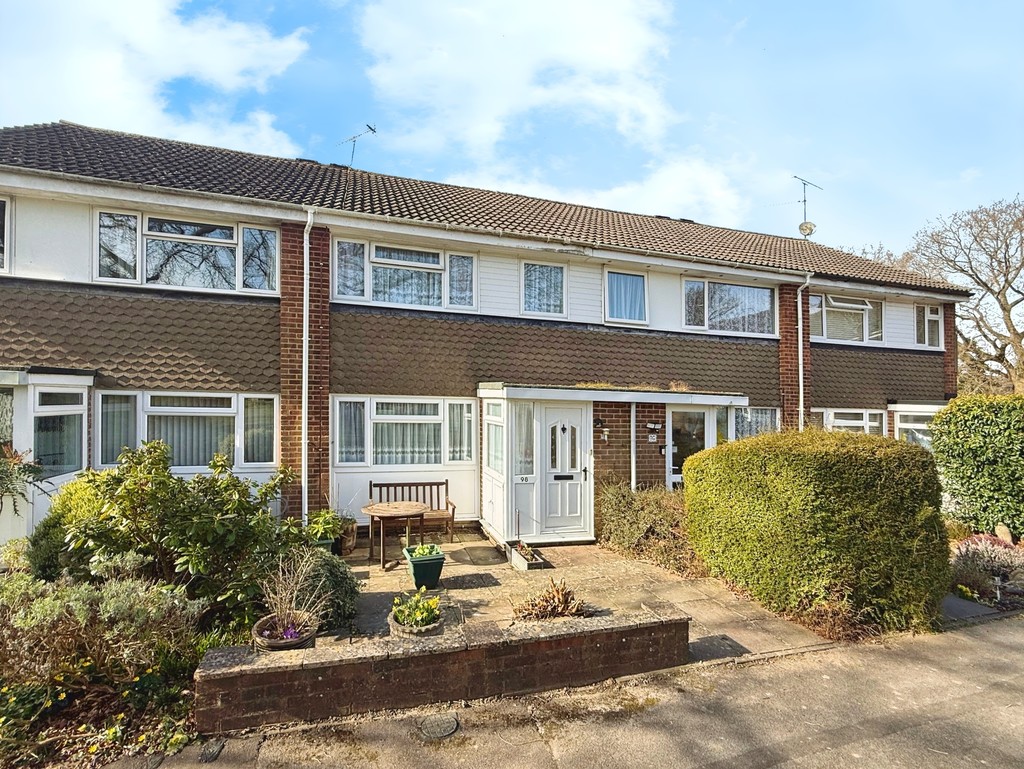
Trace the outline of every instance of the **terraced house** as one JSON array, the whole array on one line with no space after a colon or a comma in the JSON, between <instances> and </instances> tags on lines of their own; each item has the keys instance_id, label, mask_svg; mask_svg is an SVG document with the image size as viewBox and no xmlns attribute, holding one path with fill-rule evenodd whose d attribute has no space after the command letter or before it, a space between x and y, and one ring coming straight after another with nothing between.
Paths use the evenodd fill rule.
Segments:
<instances>
[{"instance_id":1,"label":"terraced house","mask_svg":"<svg viewBox=\"0 0 1024 769\"><path fill-rule=\"evenodd\" d=\"M849 255L813 242L384 175L306 160L269 157L60 123L0 129L0 442L31 451L54 488L84 468L110 466L124 447L159 437L170 444L180 473L198 473L218 450L233 456L238 471L257 479L286 463L304 479L284 499L286 515L325 505L356 510L366 502L368 481L449 480L459 520L478 520L497 539L543 542L593 539L595 483L612 476L638 484L678 484L682 460L697 450L762 431L811 423L927 441L927 419L956 391L955 303L966 297L957 287ZM2 516L3 538L30 530L48 511L48 497L37 493L27 517Z\"/></svg>"}]
</instances>

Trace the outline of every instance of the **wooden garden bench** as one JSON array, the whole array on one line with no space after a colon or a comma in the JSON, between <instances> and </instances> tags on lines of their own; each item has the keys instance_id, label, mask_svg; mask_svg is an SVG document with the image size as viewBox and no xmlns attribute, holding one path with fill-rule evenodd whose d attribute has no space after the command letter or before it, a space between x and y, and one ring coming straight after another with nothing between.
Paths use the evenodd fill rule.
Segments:
<instances>
[{"instance_id":1,"label":"wooden garden bench","mask_svg":"<svg viewBox=\"0 0 1024 769\"><path fill-rule=\"evenodd\" d=\"M428 505L430 509L423 515L425 523L441 523L449 535L449 543L453 542L456 505L448 497L449 483L447 479L443 481L406 482L389 482L383 483L369 482L370 503L379 503L403 501L417 501Z\"/></svg>"}]
</instances>

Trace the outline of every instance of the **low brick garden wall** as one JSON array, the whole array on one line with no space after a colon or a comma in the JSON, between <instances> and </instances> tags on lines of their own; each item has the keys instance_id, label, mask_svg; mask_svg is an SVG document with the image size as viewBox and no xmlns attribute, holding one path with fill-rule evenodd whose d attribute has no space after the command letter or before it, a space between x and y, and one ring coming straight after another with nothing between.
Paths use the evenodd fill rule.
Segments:
<instances>
[{"instance_id":1,"label":"low brick garden wall","mask_svg":"<svg viewBox=\"0 0 1024 769\"><path fill-rule=\"evenodd\" d=\"M528 693L572 686L582 686L610 678L674 667L688 662L689 620L675 605L660 601L647 603L641 613L515 624L504 630L491 621L451 626L440 635L415 641L394 637L331 640L319 639L316 649L257 654L247 647L230 647L209 651L195 674L197 729L208 734L297 720L311 720L359 712L411 707L430 703Z\"/></svg>"}]
</instances>

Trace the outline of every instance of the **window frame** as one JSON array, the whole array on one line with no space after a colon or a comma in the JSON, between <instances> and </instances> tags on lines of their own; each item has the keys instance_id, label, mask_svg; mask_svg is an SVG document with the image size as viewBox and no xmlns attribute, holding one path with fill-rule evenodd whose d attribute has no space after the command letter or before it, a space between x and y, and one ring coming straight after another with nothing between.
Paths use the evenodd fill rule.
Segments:
<instances>
[{"instance_id":1,"label":"window frame","mask_svg":"<svg viewBox=\"0 0 1024 769\"><path fill-rule=\"evenodd\" d=\"M372 241L333 234L331 241L331 291L330 300L334 302L370 304L374 306L424 310L438 312L476 312L479 306L479 254L469 251L426 248L393 243ZM384 268L421 270L427 272L441 273L441 304L435 305L411 304L373 300L373 265ZM351 243L363 246L363 295L339 294L338 289L338 269L337 246L339 242ZM471 259L472 265L472 304L452 304L451 299L451 266L450 261L452 256ZM440 261L438 265L402 261L375 256L378 248L391 248L439 254Z\"/></svg>"},{"instance_id":2,"label":"window frame","mask_svg":"<svg viewBox=\"0 0 1024 769\"><path fill-rule=\"evenodd\" d=\"M839 427L848 427L863 426L862 434L878 435L882 437L888 437L889 431L887 409L832 408L811 408L810 413L822 415L822 428L830 432ZM881 415L881 433L869 433L870 415ZM840 425L836 424L835 413L859 413L862 421L854 423L854 420L840 419Z\"/></svg>"},{"instance_id":3,"label":"window frame","mask_svg":"<svg viewBox=\"0 0 1024 769\"><path fill-rule=\"evenodd\" d=\"M681 309L681 320L683 330L688 332L705 333L728 336L736 336L756 338L779 338L779 314L778 287L774 285L767 285L749 282L740 282L719 280L703 277L682 275L680 284L682 294ZM733 331L714 328L709 327L710 305L710 294L709 287L710 283L727 286L762 289L770 291L771 295L773 331L769 332L753 332ZM686 292L686 283L701 283L703 287L703 325L693 325L687 324Z\"/></svg>"},{"instance_id":4,"label":"window frame","mask_svg":"<svg viewBox=\"0 0 1024 769\"><path fill-rule=\"evenodd\" d=\"M337 395L331 397L331 466L338 471L393 471L400 472L441 470L448 467L455 468L473 467L477 463L480 442L479 433L479 408L477 398L436 398L412 396L363 396ZM373 425L379 423L440 424L440 464L377 464L373 460L375 450ZM363 403L364 437L363 462L342 462L338 460L339 428L337 403ZM449 429L451 404L470 405L472 416L470 458L461 460L449 460L450 450ZM439 416L423 415L377 415L377 406L381 403L416 403L437 404Z\"/></svg>"},{"instance_id":5,"label":"window frame","mask_svg":"<svg viewBox=\"0 0 1024 769\"><path fill-rule=\"evenodd\" d=\"M569 298L568 284L569 268L568 263L533 259L519 259L519 278L520 314L526 317L557 318L567 318L569 314L568 302ZM562 312L547 312L539 310L529 310L526 306L526 269L527 265L558 268L562 271Z\"/></svg>"},{"instance_id":6,"label":"window frame","mask_svg":"<svg viewBox=\"0 0 1024 769\"><path fill-rule=\"evenodd\" d=\"M944 309L941 304L932 304L914 303L914 343L915 347L924 350L944 350ZM922 345L918 340L918 308L924 309L924 325L925 341ZM929 344L928 325L929 320L936 320L938 328L938 336L935 345ZM937 310L935 316L930 316L930 310Z\"/></svg>"},{"instance_id":7,"label":"window frame","mask_svg":"<svg viewBox=\"0 0 1024 769\"><path fill-rule=\"evenodd\" d=\"M813 341L848 345L885 346L887 341L888 312L887 301L884 297L880 298L859 297L840 294L830 294L822 291L808 292L808 310L806 322L810 328L811 316L811 297L817 297L820 301L822 335L810 334ZM842 312L861 314L861 330L863 339L857 340L835 338L828 336L828 315L830 309ZM869 313L871 308L871 303L877 303L879 307L881 326L881 337L877 339L870 339Z\"/></svg>"},{"instance_id":8,"label":"window frame","mask_svg":"<svg viewBox=\"0 0 1024 769\"><path fill-rule=\"evenodd\" d=\"M12 261L12 246L11 235L12 229L11 225L13 206L13 200L10 196L0 195L0 203L4 203L4 213L2 221L0 221L0 237L2 237L2 242L3 248L0 252L0 274L10 274L12 271L11 267Z\"/></svg>"},{"instance_id":9,"label":"window frame","mask_svg":"<svg viewBox=\"0 0 1024 769\"><path fill-rule=\"evenodd\" d=\"M134 285L155 290L183 291L216 294L238 294L258 296L280 296L282 249L281 228L275 225L261 224L246 220L208 220L203 217L181 216L148 211L96 206L92 212L93 247L92 252L92 274L94 282L117 285ZM146 280L147 267L145 246L147 238L156 240L218 245L233 248L235 252L235 282L233 288L211 288L150 282ZM118 278L102 276L100 272L100 218L101 214L134 215L137 220L135 250L135 278ZM244 232L247 228L274 232L276 237L276 248L274 272L275 289L261 289L244 287ZM175 236L149 231L150 219L159 219L232 228L234 232L234 239L228 240L185 235Z\"/></svg>"},{"instance_id":10,"label":"window frame","mask_svg":"<svg viewBox=\"0 0 1024 769\"><path fill-rule=\"evenodd\" d=\"M80 455L82 465L78 469L45 477L41 482L48 482L53 478L57 478L78 473L89 467L88 438L90 430L88 408L89 401L88 386L35 385L30 388L30 398L32 434L32 459L37 461L40 455L35 441L36 431L36 419L55 416L81 416ZM75 405L40 406L40 396L45 392L81 394L82 403Z\"/></svg>"},{"instance_id":11,"label":"window frame","mask_svg":"<svg viewBox=\"0 0 1024 769\"><path fill-rule=\"evenodd\" d=\"M650 325L650 276L649 272L606 266L603 271L603 298L604 322L609 325L619 325L633 327L646 327ZM610 313L611 308L610 293L610 280L608 276L612 273L626 275L634 275L644 278L644 320L625 319L612 317Z\"/></svg>"},{"instance_id":12,"label":"window frame","mask_svg":"<svg viewBox=\"0 0 1024 769\"><path fill-rule=\"evenodd\" d=\"M754 406L743 406L730 408L729 431L729 441L743 439L736 435L736 420L737 416L740 411L773 411L774 432L781 432L781 409L778 407ZM756 433L752 436L743 436L743 438L756 436L764 433Z\"/></svg>"},{"instance_id":13,"label":"window frame","mask_svg":"<svg viewBox=\"0 0 1024 769\"><path fill-rule=\"evenodd\" d=\"M230 416L234 417L232 463L235 468L248 471L273 470L279 466L281 447L280 414L280 398L278 394L250 392L234 393L186 391L134 390L97 389L92 400L94 409L93 430L93 466L97 468L111 468L115 463L102 463L102 396L136 396L136 433L134 445L128 448L139 448L143 442L150 440L147 416L154 415L205 416ZM272 462L246 462L244 449L245 431L245 401L252 400L274 400L274 449ZM232 407L183 407L151 406L151 396L214 398L230 398ZM208 471L207 465L171 465L171 471L178 474Z\"/></svg>"}]
</instances>

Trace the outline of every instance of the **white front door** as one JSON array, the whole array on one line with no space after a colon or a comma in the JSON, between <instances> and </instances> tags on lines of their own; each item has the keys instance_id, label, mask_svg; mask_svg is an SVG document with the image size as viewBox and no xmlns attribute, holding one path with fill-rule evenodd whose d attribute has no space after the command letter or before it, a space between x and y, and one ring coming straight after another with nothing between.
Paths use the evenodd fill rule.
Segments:
<instances>
[{"instance_id":1,"label":"white front door","mask_svg":"<svg viewBox=\"0 0 1024 769\"><path fill-rule=\"evenodd\" d=\"M542 429L543 465L543 505L542 527L544 532L564 532L570 530L584 531L586 520L585 509L588 491L589 473L589 449L585 419L586 414L584 406L544 406L543 411Z\"/></svg>"},{"instance_id":2,"label":"white front door","mask_svg":"<svg viewBox=\"0 0 1024 769\"><path fill-rule=\"evenodd\" d=\"M669 407L669 448L667 452L668 488L676 488L682 485L682 466L688 456L716 445L715 425L712 420L713 411L706 409Z\"/></svg>"}]
</instances>

